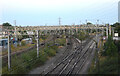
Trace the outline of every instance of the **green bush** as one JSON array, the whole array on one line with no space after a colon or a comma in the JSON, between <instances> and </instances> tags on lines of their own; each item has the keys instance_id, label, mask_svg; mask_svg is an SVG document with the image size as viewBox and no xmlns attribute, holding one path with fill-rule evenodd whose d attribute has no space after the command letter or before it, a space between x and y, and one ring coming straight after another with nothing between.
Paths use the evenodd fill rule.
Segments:
<instances>
[{"instance_id":1,"label":"green bush","mask_svg":"<svg viewBox=\"0 0 120 76\"><path fill-rule=\"evenodd\" d=\"M20 47L20 44L18 42L17 47Z\"/></svg>"},{"instance_id":2,"label":"green bush","mask_svg":"<svg viewBox=\"0 0 120 76\"><path fill-rule=\"evenodd\" d=\"M64 46L65 42L66 44L66 39L64 38L62 39L57 39L57 42L62 46Z\"/></svg>"},{"instance_id":3,"label":"green bush","mask_svg":"<svg viewBox=\"0 0 120 76\"><path fill-rule=\"evenodd\" d=\"M48 56L52 57L50 56L55 56L56 52L54 49L50 48L46 48L45 51L48 55Z\"/></svg>"},{"instance_id":4,"label":"green bush","mask_svg":"<svg viewBox=\"0 0 120 76\"><path fill-rule=\"evenodd\" d=\"M58 46L52 46L51 49L57 50Z\"/></svg>"},{"instance_id":5,"label":"green bush","mask_svg":"<svg viewBox=\"0 0 120 76\"><path fill-rule=\"evenodd\" d=\"M14 45L12 43L11 48L11 49L15 49Z\"/></svg>"},{"instance_id":6,"label":"green bush","mask_svg":"<svg viewBox=\"0 0 120 76\"><path fill-rule=\"evenodd\" d=\"M25 44L25 41L21 41L21 45L24 46L25 46L26 42Z\"/></svg>"},{"instance_id":7,"label":"green bush","mask_svg":"<svg viewBox=\"0 0 120 76\"><path fill-rule=\"evenodd\" d=\"M118 71L119 64L118 66L118 59L119 58L115 57L110 58L108 57L104 60L106 61L103 61L100 65L100 67L103 67L100 69L100 73L103 74L118 74L117 70Z\"/></svg>"},{"instance_id":8,"label":"green bush","mask_svg":"<svg viewBox=\"0 0 120 76\"><path fill-rule=\"evenodd\" d=\"M11 73L16 74L23 74L27 71L26 70L23 66L24 65L18 65L16 70L15 70Z\"/></svg>"},{"instance_id":9,"label":"green bush","mask_svg":"<svg viewBox=\"0 0 120 76\"><path fill-rule=\"evenodd\" d=\"M47 58L47 54L45 53L41 55L40 55L39 59L40 57L39 61L42 63L40 64L44 64L46 62Z\"/></svg>"},{"instance_id":10,"label":"green bush","mask_svg":"<svg viewBox=\"0 0 120 76\"><path fill-rule=\"evenodd\" d=\"M119 69L120 65L118 63L118 58L116 57L110 57L112 58L107 57L105 60L101 61L100 62L100 69L99 74L118 74L119 72L117 71L120 71ZM98 74L97 69L97 67L93 68L91 68L90 73L91 74Z\"/></svg>"},{"instance_id":11,"label":"green bush","mask_svg":"<svg viewBox=\"0 0 120 76\"><path fill-rule=\"evenodd\" d=\"M114 41L113 41L111 36L109 36L107 41L104 46L105 51L102 51L100 59L99 63L100 61L100 68L99 66L100 69L99 74L119 74L120 68L119 70L120 64L118 62L120 57L119 57L116 45L114 43ZM90 68L90 74L98 74L97 70L98 68L97 67L93 68L94 67Z\"/></svg>"},{"instance_id":12,"label":"green bush","mask_svg":"<svg viewBox=\"0 0 120 76\"><path fill-rule=\"evenodd\" d=\"M117 56L117 48L113 41L111 36L109 36L107 41L104 46L104 50L106 50L101 54L104 56L109 56L109 57L113 56Z\"/></svg>"}]
</instances>

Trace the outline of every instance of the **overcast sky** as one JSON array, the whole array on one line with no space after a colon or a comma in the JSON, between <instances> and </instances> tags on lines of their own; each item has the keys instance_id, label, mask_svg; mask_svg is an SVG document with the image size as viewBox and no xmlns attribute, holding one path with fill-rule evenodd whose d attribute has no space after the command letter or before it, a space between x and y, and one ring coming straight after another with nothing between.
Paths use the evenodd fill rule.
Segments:
<instances>
[{"instance_id":1,"label":"overcast sky","mask_svg":"<svg viewBox=\"0 0 120 76\"><path fill-rule=\"evenodd\" d=\"M85 23L86 18L89 22L96 23L97 18L98 19L101 21L98 23L114 23L118 21L118 1L120 0L0 0L0 24L5 23L3 22L8 22L12 24L14 24L13 20L14 21L15 20L17 21L17 25L46 25L44 24L51 25L58 25L58 18L61 17L61 23L62 25L67 24L71 24L75 23L76 24L80 24Z\"/></svg>"}]
</instances>

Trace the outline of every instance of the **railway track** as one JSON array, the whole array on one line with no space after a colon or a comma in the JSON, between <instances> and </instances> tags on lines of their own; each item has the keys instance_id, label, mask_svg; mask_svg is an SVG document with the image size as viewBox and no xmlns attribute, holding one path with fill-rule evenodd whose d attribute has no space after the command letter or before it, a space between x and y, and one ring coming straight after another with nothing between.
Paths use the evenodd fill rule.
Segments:
<instances>
[{"instance_id":1,"label":"railway track","mask_svg":"<svg viewBox=\"0 0 120 76\"><path fill-rule=\"evenodd\" d=\"M70 39L72 38L68 39L70 43L70 45L67 45L67 47L60 57L58 58L57 59L54 63L58 63L59 62L65 58L72 52L73 52L74 48L75 50L76 48L78 44L79 43L75 43L75 39ZM58 59L59 59L59 60L58 61Z\"/></svg>"},{"instance_id":2,"label":"railway track","mask_svg":"<svg viewBox=\"0 0 120 76\"><path fill-rule=\"evenodd\" d=\"M68 54L70 54L72 49L74 49L73 44L73 39L72 41L69 39L71 41L71 45L67 45L64 52L58 57L56 59L54 62L54 66L55 65L57 66L52 69L54 69L58 66L60 66L58 65L62 63L59 61L63 61L61 60L65 61L70 55ZM46 68L45 68L43 72L40 74L42 74L46 73L46 69L48 69L48 67ZM51 65L52 68L53 64L53 62ZM49 68L50 68L51 67L49 67Z\"/></svg>"},{"instance_id":3,"label":"railway track","mask_svg":"<svg viewBox=\"0 0 120 76\"><path fill-rule=\"evenodd\" d=\"M79 55L79 56L74 63L72 67L67 74L67 76L68 76L72 74L76 74L74 75L79 74L80 71L87 60L90 55L91 51L92 53L93 48L95 48L95 46L93 46L94 44L93 42L92 45L88 46L90 47L86 49L88 50L84 51L85 52L81 55ZM91 48L90 50L88 49ZM92 46L94 47L91 47ZM77 68L76 69L76 67L77 67Z\"/></svg>"},{"instance_id":4,"label":"railway track","mask_svg":"<svg viewBox=\"0 0 120 76\"><path fill-rule=\"evenodd\" d=\"M75 55L76 51L72 51L71 54L69 50L68 52L69 52L65 57L64 59L64 57L61 59L62 61L58 63L57 64L54 68L46 73L47 74L48 74L53 71L57 68L62 64L64 63L62 62L66 62L65 61L69 59L67 58L69 58L73 55ZM77 47L77 42L75 46ZM66 50L65 52L67 52ZM75 41L75 40L74 39L74 41ZM75 50L75 47L74 48ZM69 49L70 49L70 48L69 47Z\"/></svg>"},{"instance_id":5,"label":"railway track","mask_svg":"<svg viewBox=\"0 0 120 76\"><path fill-rule=\"evenodd\" d=\"M47 72L46 73L45 71L41 73L46 75L44 76L51 74L58 74L58 76L62 75L63 74L69 75L74 74L78 74L81 69L85 63L85 62L90 55L90 54L94 47L93 45L96 44L92 41L89 40L91 39L85 40L87 41L83 44L85 45L87 45L83 47L83 50L81 50L80 41L79 41L75 38L73 38L76 44L76 47L73 52L72 52L65 56L65 58L60 59L59 63L57 63L57 65L53 68ZM77 66L78 67L80 68L77 68L77 72L75 71ZM89 50L90 49L92 50Z\"/></svg>"},{"instance_id":6,"label":"railway track","mask_svg":"<svg viewBox=\"0 0 120 76\"><path fill-rule=\"evenodd\" d=\"M11 57L13 57L17 55L17 56L20 55L21 55L21 54L34 49L36 48L36 45L35 45L31 47L23 50L22 51L14 52L11 54ZM8 55L3 55L5 56L1 56L2 60L2 66L5 66L7 62L8 58ZM41 45L42 44L48 43L52 41L53 39L53 37L49 38L48 40L41 42L43 43L39 44L40 48L41 48L45 47Z\"/></svg>"},{"instance_id":7,"label":"railway track","mask_svg":"<svg viewBox=\"0 0 120 76\"><path fill-rule=\"evenodd\" d=\"M92 47L90 47L90 51L86 52L83 56L83 59L79 60L76 65L76 66L80 68L75 68L74 72L73 70L72 73L72 74L76 74L74 75L79 74L80 74L81 69L83 68L84 64L86 64L86 62L92 53L92 51L96 49L96 46L93 45L96 43L91 44L94 46Z\"/></svg>"}]
</instances>

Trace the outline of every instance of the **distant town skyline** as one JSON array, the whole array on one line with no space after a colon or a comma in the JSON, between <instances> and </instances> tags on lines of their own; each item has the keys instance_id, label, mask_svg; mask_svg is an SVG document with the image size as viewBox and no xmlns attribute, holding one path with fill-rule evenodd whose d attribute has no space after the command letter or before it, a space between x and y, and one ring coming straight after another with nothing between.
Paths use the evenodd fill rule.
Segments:
<instances>
[{"instance_id":1,"label":"distant town skyline","mask_svg":"<svg viewBox=\"0 0 120 76\"><path fill-rule=\"evenodd\" d=\"M86 18L87 20L87 21L92 23L96 24L96 22L99 18L99 23L108 23L112 24L116 22L118 22L118 12L117 14L118 8L118 1L120 0L1 0L0 3L0 24L7 22L8 22L13 25L14 25L14 20L16 20L16 24L18 25L25 26L29 25L33 26L46 25L59 25L59 16L61 19L61 24L64 25L78 24L82 24L86 23Z\"/></svg>"}]
</instances>

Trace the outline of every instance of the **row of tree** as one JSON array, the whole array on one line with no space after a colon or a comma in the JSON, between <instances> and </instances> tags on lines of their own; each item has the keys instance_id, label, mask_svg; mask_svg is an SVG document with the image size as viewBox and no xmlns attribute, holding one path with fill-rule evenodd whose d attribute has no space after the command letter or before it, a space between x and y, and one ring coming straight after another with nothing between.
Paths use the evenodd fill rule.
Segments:
<instances>
[{"instance_id":1,"label":"row of tree","mask_svg":"<svg viewBox=\"0 0 120 76\"><path fill-rule=\"evenodd\" d=\"M4 26L12 26L10 23L6 22L6 23L1 24Z\"/></svg>"},{"instance_id":2,"label":"row of tree","mask_svg":"<svg viewBox=\"0 0 120 76\"><path fill-rule=\"evenodd\" d=\"M118 32L120 38L120 23L117 22L113 24L112 27L115 27L115 32Z\"/></svg>"}]
</instances>

